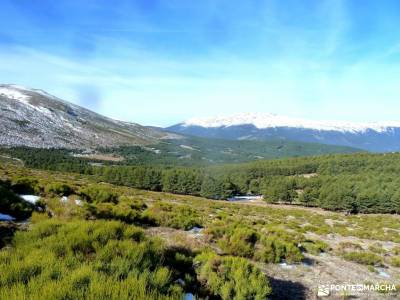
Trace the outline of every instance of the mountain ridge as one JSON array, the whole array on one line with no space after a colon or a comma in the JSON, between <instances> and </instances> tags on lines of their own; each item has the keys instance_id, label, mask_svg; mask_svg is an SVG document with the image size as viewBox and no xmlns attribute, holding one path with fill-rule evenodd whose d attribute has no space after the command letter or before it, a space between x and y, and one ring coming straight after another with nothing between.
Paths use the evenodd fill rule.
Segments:
<instances>
[{"instance_id":1,"label":"mountain ridge","mask_svg":"<svg viewBox=\"0 0 400 300\"><path fill-rule=\"evenodd\" d=\"M331 145L352 147L375 152L393 152L400 151L400 122L384 122L366 123L344 122L320 121L314 121L284 117L271 114L242 114L225 117L203 118L194 118L166 128L166 130L177 133L209 138L217 138L241 140L270 140L277 139L297 141L302 142L319 143Z\"/></svg>"},{"instance_id":2,"label":"mountain ridge","mask_svg":"<svg viewBox=\"0 0 400 300\"><path fill-rule=\"evenodd\" d=\"M334 153L353 153L361 150L347 147L335 147L327 145L278 140L265 142L253 141L236 141L221 139L199 138L167 132L161 128L142 126L138 124L115 120L99 114L51 95L44 91L13 85L0 85L0 146L6 147L51 148L60 148L67 149L70 153L78 151L78 153L101 153L116 154L124 157L124 163L139 164L143 163L152 164L174 164L183 165L240 162L253 160ZM33 155L36 150L25 150Z\"/></svg>"},{"instance_id":3,"label":"mountain ridge","mask_svg":"<svg viewBox=\"0 0 400 300\"><path fill-rule=\"evenodd\" d=\"M400 122L356 122L334 121L318 121L296 118L292 118L275 114L265 113L242 113L229 116L223 116L207 118L195 118L189 119L179 124L186 126L216 127L226 127L242 125L253 125L259 129L263 129L277 127L295 127L307 129L312 129L324 131L361 132L368 130L373 130L379 132L387 131L388 129L400 127Z\"/></svg>"},{"instance_id":4,"label":"mountain ridge","mask_svg":"<svg viewBox=\"0 0 400 300\"><path fill-rule=\"evenodd\" d=\"M7 146L26 146L42 148L93 149L99 147L152 144L163 138L179 138L179 135L168 133L134 123L114 120L87 109L60 99L41 90L27 88L15 85L0 84L0 115L1 119L0 138L0 145Z\"/></svg>"}]
</instances>

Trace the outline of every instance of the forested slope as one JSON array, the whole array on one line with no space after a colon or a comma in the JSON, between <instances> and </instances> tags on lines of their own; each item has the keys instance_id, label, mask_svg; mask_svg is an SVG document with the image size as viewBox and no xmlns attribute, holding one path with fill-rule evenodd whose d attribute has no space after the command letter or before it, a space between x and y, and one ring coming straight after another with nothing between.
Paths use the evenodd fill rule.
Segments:
<instances>
[{"instance_id":1,"label":"forested slope","mask_svg":"<svg viewBox=\"0 0 400 300\"><path fill-rule=\"evenodd\" d=\"M233 195L248 194L263 194L266 201L271 202L281 202L311 206L316 206L331 210L343 210L352 212L375 213L373 212L394 213L400 213L400 179L398 175L400 171L400 154L369 154L365 153L342 155L333 155L286 159L257 161L251 163L223 165L203 167L150 166L146 165L138 166L116 164L100 166L92 166L88 160L75 158L61 151L34 150L37 152L29 152L19 149L9 153L24 160L28 166L38 168L65 171L69 171L93 175L104 181L149 190L170 192L179 194L198 195L215 199L225 199Z\"/></svg>"}]
</instances>

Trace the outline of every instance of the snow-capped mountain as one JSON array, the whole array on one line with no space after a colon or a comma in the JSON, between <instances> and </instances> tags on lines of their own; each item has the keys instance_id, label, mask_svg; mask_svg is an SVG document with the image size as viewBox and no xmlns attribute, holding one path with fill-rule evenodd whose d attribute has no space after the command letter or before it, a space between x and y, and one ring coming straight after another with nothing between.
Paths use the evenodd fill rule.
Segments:
<instances>
[{"instance_id":1,"label":"snow-capped mountain","mask_svg":"<svg viewBox=\"0 0 400 300\"><path fill-rule=\"evenodd\" d=\"M207 118L195 118L185 121L182 125L187 127L192 126L197 126L210 128L235 126L242 125L254 125L255 128L261 129L281 127L287 127L311 129L325 131L358 132L364 132L368 130L373 130L379 132L383 132L394 127L400 127L400 122L384 123L363 123L345 122L323 121L316 121L301 119L290 118L285 116L281 116L273 114L246 113L231 116Z\"/></svg>"},{"instance_id":2,"label":"snow-capped mountain","mask_svg":"<svg viewBox=\"0 0 400 300\"><path fill-rule=\"evenodd\" d=\"M100 115L89 110L59 99L41 90L27 88L14 85L0 85L0 145L13 146L27 146L45 148L52 148L87 149L110 146L151 144L163 138L170 137L168 133L136 124L114 120Z\"/></svg>"},{"instance_id":3,"label":"snow-capped mountain","mask_svg":"<svg viewBox=\"0 0 400 300\"><path fill-rule=\"evenodd\" d=\"M230 116L207 118L198 118L190 119L182 123L166 128L169 131L179 133L205 137L223 138L232 139L256 139L260 140L281 139L308 142L314 142L335 145L349 146L367 150L381 152L400 151L400 122L364 123L349 122L317 121L291 118L272 114L247 113Z\"/></svg>"}]
</instances>

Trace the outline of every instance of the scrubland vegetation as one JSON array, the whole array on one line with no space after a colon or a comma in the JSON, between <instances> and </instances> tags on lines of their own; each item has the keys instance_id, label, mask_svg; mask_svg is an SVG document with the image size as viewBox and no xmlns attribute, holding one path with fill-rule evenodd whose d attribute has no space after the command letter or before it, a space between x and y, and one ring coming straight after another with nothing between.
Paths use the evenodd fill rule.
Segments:
<instances>
[{"instance_id":1,"label":"scrubland vegetation","mask_svg":"<svg viewBox=\"0 0 400 300\"><path fill-rule=\"evenodd\" d=\"M255 266L248 261L237 257L211 257L208 247L194 252L191 248L168 247L160 238L146 236L146 229L150 226L163 226L186 230L202 224L202 217L186 203L173 204L156 200L148 202L140 198L140 192L98 183L85 179L75 180L59 174L60 181L54 182L45 173L35 174L20 178L21 174L29 172L25 169L11 170L1 167L4 190L18 198L14 191L29 191L41 196L45 211L36 206L37 211L33 212L29 230L17 231L11 243L0 251L0 299L21 299L26 298L39 299L182 299L186 292L192 292L201 297L213 297L224 299L247 299L251 298L264 299L271 291L267 277ZM216 267L217 260L225 270L210 268L210 264ZM80 198L84 201L82 206L75 204L72 200ZM252 283L250 287L242 276L249 276ZM69 196L66 201L62 201L62 196Z\"/></svg>"},{"instance_id":2,"label":"scrubland vegetation","mask_svg":"<svg viewBox=\"0 0 400 300\"><path fill-rule=\"evenodd\" d=\"M86 299L90 298L103 299L177 299L182 293L182 288L174 282L174 273L179 272L165 259L166 251L159 240L146 238L141 229L114 221L72 221L46 220L33 225L31 230L27 232L18 232L15 237L13 247L0 251L0 263L2 271L0 275L0 298L5 299Z\"/></svg>"},{"instance_id":3,"label":"scrubland vegetation","mask_svg":"<svg viewBox=\"0 0 400 300\"><path fill-rule=\"evenodd\" d=\"M22 219L31 215L29 226L16 231L12 239L1 231L3 225L0 221L1 244L0 260L0 298L11 299L31 298L52 299L183 299L185 293L193 293L200 299L257 299L288 297L284 280L281 287L276 285L275 276L279 276L279 264L286 264L301 269L306 261L317 269L326 260L332 259L343 264L343 268L358 268L370 276L379 276L375 268L385 268L396 285L400 278L400 218L395 215L371 214L348 215L311 208L299 208L291 206L276 206L265 203L232 203L185 195L178 195L162 192L151 192L108 183L104 175L71 173L35 170L2 163L0 170L2 211ZM299 183L314 182L325 176L303 159L294 159L289 170L285 167L289 162L278 161L269 163L269 169L262 165L246 165L247 172L260 172L254 177L269 178L279 186L279 178L284 178L286 190L292 189L299 195ZM156 173L162 169L125 167L161 175L161 183L166 180L163 173L179 179L179 171L172 169ZM213 168L214 178L223 178L228 171L238 178L244 174L236 171L235 166ZM42 197L36 205L26 204L17 194L33 194ZM205 171L182 169L182 176L190 182ZM309 294L313 292L308 280L304 282ZM262 172L285 174L262 177ZM340 163L341 172L346 172L347 165ZM319 174L306 178L300 174ZM110 167L105 170L117 170L121 167ZM252 189L260 186L252 181ZM155 187L159 183L149 180ZM178 187L182 182L174 180ZM201 230L192 232L193 227Z\"/></svg>"},{"instance_id":4,"label":"scrubland vegetation","mask_svg":"<svg viewBox=\"0 0 400 300\"><path fill-rule=\"evenodd\" d=\"M195 262L198 266L199 279L214 295L218 295L223 299L253 299L260 300L265 299L272 292L267 279L264 274L245 259L229 256L222 257L210 252L205 252L195 257Z\"/></svg>"}]
</instances>

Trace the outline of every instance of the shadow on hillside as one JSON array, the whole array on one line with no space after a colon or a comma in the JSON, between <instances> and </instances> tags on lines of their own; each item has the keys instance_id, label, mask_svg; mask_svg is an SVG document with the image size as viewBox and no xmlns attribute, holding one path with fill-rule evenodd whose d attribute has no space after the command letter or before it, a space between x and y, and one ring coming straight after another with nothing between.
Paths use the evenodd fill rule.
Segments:
<instances>
[{"instance_id":1,"label":"shadow on hillside","mask_svg":"<svg viewBox=\"0 0 400 300\"><path fill-rule=\"evenodd\" d=\"M277 300L285 299L298 300L307 299L307 288L298 282L289 281L273 278L269 278L269 279L273 292L268 299Z\"/></svg>"}]
</instances>

